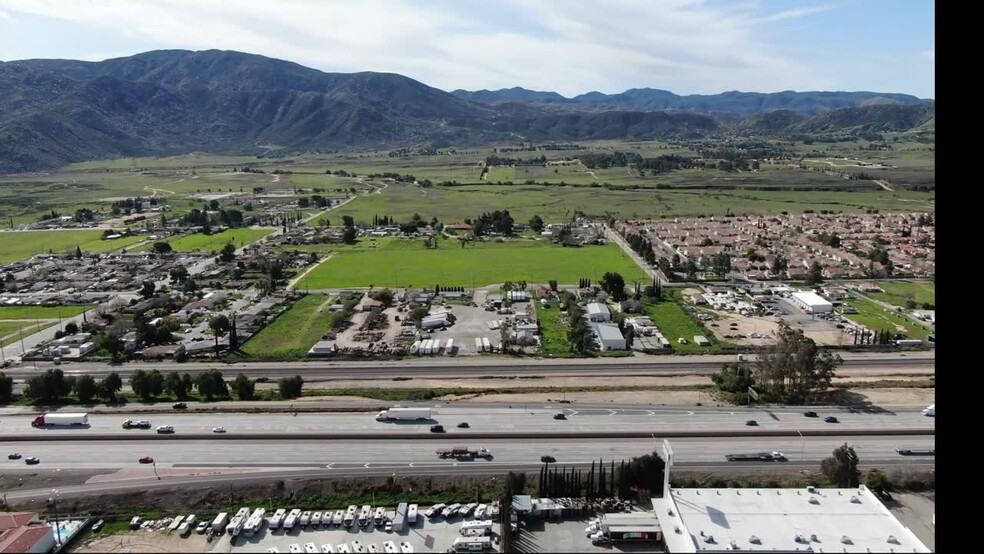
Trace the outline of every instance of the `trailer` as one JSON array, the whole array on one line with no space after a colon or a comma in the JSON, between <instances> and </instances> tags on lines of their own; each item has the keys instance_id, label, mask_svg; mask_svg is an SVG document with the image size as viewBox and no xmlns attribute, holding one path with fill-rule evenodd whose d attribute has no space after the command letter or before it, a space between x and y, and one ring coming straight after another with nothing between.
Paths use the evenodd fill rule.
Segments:
<instances>
[{"instance_id":1,"label":"trailer","mask_svg":"<svg viewBox=\"0 0 984 554\"><path fill-rule=\"evenodd\" d=\"M449 355L448 356L452 355L454 346L454 340L453 338L449 338L446 343L445 348L445 355Z\"/></svg>"},{"instance_id":2,"label":"trailer","mask_svg":"<svg viewBox=\"0 0 984 554\"><path fill-rule=\"evenodd\" d=\"M213 533L218 534L222 533L229 520L228 513L222 512L217 515L213 520L211 524L211 529Z\"/></svg>"},{"instance_id":3,"label":"trailer","mask_svg":"<svg viewBox=\"0 0 984 554\"><path fill-rule=\"evenodd\" d=\"M247 519L243 527L243 532L246 537L252 536L258 531L262 529L263 525L266 521L264 517L266 512L265 508L257 508Z\"/></svg>"},{"instance_id":4,"label":"trailer","mask_svg":"<svg viewBox=\"0 0 984 554\"><path fill-rule=\"evenodd\" d=\"M271 531L277 530L282 524L287 512L286 509L281 508L275 511L273 515L269 518L268 522L268 526Z\"/></svg>"},{"instance_id":5,"label":"trailer","mask_svg":"<svg viewBox=\"0 0 984 554\"><path fill-rule=\"evenodd\" d=\"M347 510L347 511L342 520L345 527L350 527L354 524L356 517L357 507L354 505L350 505Z\"/></svg>"},{"instance_id":6,"label":"trailer","mask_svg":"<svg viewBox=\"0 0 984 554\"><path fill-rule=\"evenodd\" d=\"M421 329L429 330L438 329L448 326L448 320L444 317L434 318L426 318L421 321Z\"/></svg>"},{"instance_id":7,"label":"trailer","mask_svg":"<svg viewBox=\"0 0 984 554\"><path fill-rule=\"evenodd\" d=\"M492 548L492 539L488 536L483 536L479 537L459 537L455 539L452 548L455 552L472 551L481 551Z\"/></svg>"},{"instance_id":8,"label":"trailer","mask_svg":"<svg viewBox=\"0 0 984 554\"><path fill-rule=\"evenodd\" d=\"M183 521L185 516L181 515L177 515L172 521L168 527L167 530L171 531L175 531L179 528Z\"/></svg>"},{"instance_id":9,"label":"trailer","mask_svg":"<svg viewBox=\"0 0 984 554\"><path fill-rule=\"evenodd\" d=\"M465 447L454 447L456 448L435 451L440 459L457 458L492 458L492 454L490 450L485 448L481 448L476 450L472 450Z\"/></svg>"},{"instance_id":10,"label":"trailer","mask_svg":"<svg viewBox=\"0 0 984 554\"><path fill-rule=\"evenodd\" d=\"M418 340L413 342L409 350L410 355L415 355L419 354L421 343L422 342Z\"/></svg>"},{"instance_id":11,"label":"trailer","mask_svg":"<svg viewBox=\"0 0 984 554\"><path fill-rule=\"evenodd\" d=\"M385 523L386 517L385 512L385 508L381 507L377 507L374 515L372 519L375 526L381 526Z\"/></svg>"},{"instance_id":12,"label":"trailer","mask_svg":"<svg viewBox=\"0 0 984 554\"><path fill-rule=\"evenodd\" d=\"M292 529L297 525L297 521L301 514L301 509L292 509L289 513L285 519L283 523L283 528L286 532Z\"/></svg>"},{"instance_id":13,"label":"trailer","mask_svg":"<svg viewBox=\"0 0 984 554\"><path fill-rule=\"evenodd\" d=\"M475 347L477 352L484 352L484 347L482 339L478 337L477 337L473 340L475 340Z\"/></svg>"},{"instance_id":14,"label":"trailer","mask_svg":"<svg viewBox=\"0 0 984 554\"><path fill-rule=\"evenodd\" d=\"M192 514L186 517L177 530L180 536L185 536L189 535L194 530L194 526L196 521L196 514Z\"/></svg>"},{"instance_id":15,"label":"trailer","mask_svg":"<svg viewBox=\"0 0 984 554\"><path fill-rule=\"evenodd\" d=\"M743 454L728 454L725 456L728 461L783 461L787 459L782 452L774 451L772 452L749 453Z\"/></svg>"},{"instance_id":16,"label":"trailer","mask_svg":"<svg viewBox=\"0 0 984 554\"><path fill-rule=\"evenodd\" d=\"M88 417L88 413L42 413L34 418L31 424L34 427L74 426L82 426L89 425Z\"/></svg>"},{"instance_id":17,"label":"trailer","mask_svg":"<svg viewBox=\"0 0 984 554\"><path fill-rule=\"evenodd\" d=\"M487 337L483 337L482 340L483 347L484 351L491 352L489 353L493 352L493 349L491 343Z\"/></svg>"},{"instance_id":18,"label":"trailer","mask_svg":"<svg viewBox=\"0 0 984 554\"><path fill-rule=\"evenodd\" d=\"M902 339L895 341L896 346L903 347L920 347L923 345L923 341L918 339Z\"/></svg>"},{"instance_id":19,"label":"trailer","mask_svg":"<svg viewBox=\"0 0 984 554\"><path fill-rule=\"evenodd\" d=\"M491 532L493 525L493 520L473 520L463 522L459 531L460 534L465 535L478 532L478 535L484 535Z\"/></svg>"},{"instance_id":20,"label":"trailer","mask_svg":"<svg viewBox=\"0 0 984 554\"><path fill-rule=\"evenodd\" d=\"M371 515L371 507L368 505L363 505L360 511L358 518L358 525L361 527L366 527L370 521Z\"/></svg>"},{"instance_id":21,"label":"trailer","mask_svg":"<svg viewBox=\"0 0 984 554\"><path fill-rule=\"evenodd\" d=\"M376 421L403 421L426 420L432 419L431 408L400 408L394 407L380 412L376 417Z\"/></svg>"},{"instance_id":22,"label":"trailer","mask_svg":"<svg viewBox=\"0 0 984 554\"><path fill-rule=\"evenodd\" d=\"M407 519L408 523L412 524L416 523L418 511L418 504L410 504L408 508L407 515Z\"/></svg>"}]
</instances>

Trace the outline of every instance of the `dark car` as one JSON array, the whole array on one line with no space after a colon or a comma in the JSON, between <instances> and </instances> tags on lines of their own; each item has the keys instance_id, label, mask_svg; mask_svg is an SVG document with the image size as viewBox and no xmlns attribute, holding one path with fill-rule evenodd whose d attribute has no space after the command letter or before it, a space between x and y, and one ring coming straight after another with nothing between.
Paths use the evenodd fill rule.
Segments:
<instances>
[{"instance_id":1,"label":"dark car","mask_svg":"<svg viewBox=\"0 0 984 554\"><path fill-rule=\"evenodd\" d=\"M745 423L745 425L750 426L758 426L758 424L756 420L747 420Z\"/></svg>"},{"instance_id":2,"label":"dark car","mask_svg":"<svg viewBox=\"0 0 984 554\"><path fill-rule=\"evenodd\" d=\"M541 462L546 463L552 463L556 462L556 460L553 456L547 455L545 455L540 458Z\"/></svg>"},{"instance_id":3,"label":"dark car","mask_svg":"<svg viewBox=\"0 0 984 554\"><path fill-rule=\"evenodd\" d=\"M839 423L838 419L833 416L829 416L825 418L824 417L824 421L828 423Z\"/></svg>"},{"instance_id":4,"label":"dark car","mask_svg":"<svg viewBox=\"0 0 984 554\"><path fill-rule=\"evenodd\" d=\"M8 459L15 460L19 459L23 456L19 453L11 453L9 454L8 455Z\"/></svg>"},{"instance_id":5,"label":"dark car","mask_svg":"<svg viewBox=\"0 0 984 554\"><path fill-rule=\"evenodd\" d=\"M462 422L457 425L458 428L468 428L471 426L466 422Z\"/></svg>"},{"instance_id":6,"label":"dark car","mask_svg":"<svg viewBox=\"0 0 984 554\"><path fill-rule=\"evenodd\" d=\"M558 420L566 420L566 415L563 413L558 413L553 416L553 419Z\"/></svg>"},{"instance_id":7,"label":"dark car","mask_svg":"<svg viewBox=\"0 0 984 554\"><path fill-rule=\"evenodd\" d=\"M818 417L818 415L816 412L812 411L806 411L808 412L804 412L804 416L814 418Z\"/></svg>"},{"instance_id":8,"label":"dark car","mask_svg":"<svg viewBox=\"0 0 984 554\"><path fill-rule=\"evenodd\" d=\"M150 464L154 463L154 459L150 456L143 456L138 459L139 463L144 464Z\"/></svg>"},{"instance_id":9,"label":"dark car","mask_svg":"<svg viewBox=\"0 0 984 554\"><path fill-rule=\"evenodd\" d=\"M25 463L29 465L33 465L38 464L40 463L40 459L36 457L27 457L29 458L25 458Z\"/></svg>"},{"instance_id":10,"label":"dark car","mask_svg":"<svg viewBox=\"0 0 984 554\"><path fill-rule=\"evenodd\" d=\"M443 425L435 425L430 427L430 432L435 433L444 433L445 431Z\"/></svg>"},{"instance_id":11,"label":"dark car","mask_svg":"<svg viewBox=\"0 0 984 554\"><path fill-rule=\"evenodd\" d=\"M186 409L188 405L184 402L179 402L172 405L173 410L174 409Z\"/></svg>"}]
</instances>

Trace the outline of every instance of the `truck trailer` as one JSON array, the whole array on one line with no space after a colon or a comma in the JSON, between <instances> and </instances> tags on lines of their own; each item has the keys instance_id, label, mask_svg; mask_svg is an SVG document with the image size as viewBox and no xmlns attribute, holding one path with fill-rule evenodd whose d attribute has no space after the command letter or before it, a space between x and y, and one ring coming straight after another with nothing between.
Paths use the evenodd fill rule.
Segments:
<instances>
[{"instance_id":1,"label":"truck trailer","mask_svg":"<svg viewBox=\"0 0 984 554\"><path fill-rule=\"evenodd\" d=\"M785 455L782 452L774 451L772 452L749 453L745 454L729 454L725 456L728 461L785 461L786 459Z\"/></svg>"},{"instance_id":2,"label":"truck trailer","mask_svg":"<svg viewBox=\"0 0 984 554\"><path fill-rule=\"evenodd\" d=\"M220 534L224 532L225 527L229 521L229 517L227 512L223 512L218 514L212 522L211 525L212 532L216 534Z\"/></svg>"},{"instance_id":3,"label":"truck trailer","mask_svg":"<svg viewBox=\"0 0 984 554\"><path fill-rule=\"evenodd\" d=\"M34 427L69 426L84 426L89 424L87 413L45 413L38 415L30 424Z\"/></svg>"},{"instance_id":4,"label":"truck trailer","mask_svg":"<svg viewBox=\"0 0 984 554\"><path fill-rule=\"evenodd\" d=\"M440 459L455 458L478 458L476 457L489 458L493 457L489 449L483 448L476 450L472 450L465 447L454 447L456 448L435 451Z\"/></svg>"},{"instance_id":5,"label":"truck trailer","mask_svg":"<svg viewBox=\"0 0 984 554\"><path fill-rule=\"evenodd\" d=\"M401 421L424 420L430 420L432 416L430 408L390 408L379 413L376 417L376 421Z\"/></svg>"}]
</instances>

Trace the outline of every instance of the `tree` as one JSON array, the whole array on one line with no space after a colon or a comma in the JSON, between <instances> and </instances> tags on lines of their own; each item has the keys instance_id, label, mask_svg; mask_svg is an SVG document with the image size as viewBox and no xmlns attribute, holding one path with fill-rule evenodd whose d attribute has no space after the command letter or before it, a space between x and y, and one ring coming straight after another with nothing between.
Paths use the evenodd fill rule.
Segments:
<instances>
[{"instance_id":1,"label":"tree","mask_svg":"<svg viewBox=\"0 0 984 554\"><path fill-rule=\"evenodd\" d=\"M95 380L91 375L84 374L76 377L73 384L73 389L81 404L89 404L99 394L99 387Z\"/></svg>"},{"instance_id":2,"label":"tree","mask_svg":"<svg viewBox=\"0 0 984 554\"><path fill-rule=\"evenodd\" d=\"M829 388L836 369L843 361L840 357L818 347L814 341L804 335L802 331L793 329L785 322L781 322L776 333L776 342L759 355L754 374L755 380L767 389L776 401L791 403L802 402L815 392Z\"/></svg>"},{"instance_id":3,"label":"tree","mask_svg":"<svg viewBox=\"0 0 984 554\"><path fill-rule=\"evenodd\" d=\"M806 276L805 281L806 285L812 285L821 284L823 281L823 268L818 261L814 261L811 265Z\"/></svg>"},{"instance_id":4,"label":"tree","mask_svg":"<svg viewBox=\"0 0 984 554\"><path fill-rule=\"evenodd\" d=\"M725 252L721 252L712 256L711 262L712 270L717 274L723 276L727 274L732 268L731 256Z\"/></svg>"},{"instance_id":5,"label":"tree","mask_svg":"<svg viewBox=\"0 0 984 554\"><path fill-rule=\"evenodd\" d=\"M222 372L215 369L211 369L204 372L199 373L195 379L195 385L199 393L204 397L206 401L210 401L214 397L228 397L228 386L223 379Z\"/></svg>"},{"instance_id":6,"label":"tree","mask_svg":"<svg viewBox=\"0 0 984 554\"><path fill-rule=\"evenodd\" d=\"M180 266L170 270L169 275L171 282L176 285L181 285L187 282L190 275L187 269L184 266Z\"/></svg>"},{"instance_id":7,"label":"tree","mask_svg":"<svg viewBox=\"0 0 984 554\"><path fill-rule=\"evenodd\" d=\"M343 231L342 238L343 242L350 245L355 244L357 235L356 229L353 227L345 227Z\"/></svg>"},{"instance_id":8,"label":"tree","mask_svg":"<svg viewBox=\"0 0 984 554\"><path fill-rule=\"evenodd\" d=\"M780 275L788 269L788 261L781 255L776 257L773 261L771 268L771 272L776 275Z\"/></svg>"},{"instance_id":9,"label":"tree","mask_svg":"<svg viewBox=\"0 0 984 554\"><path fill-rule=\"evenodd\" d=\"M529 224L530 228L535 232L538 233L542 232L544 228L544 222L539 215L535 215L530 219Z\"/></svg>"},{"instance_id":10,"label":"tree","mask_svg":"<svg viewBox=\"0 0 984 554\"><path fill-rule=\"evenodd\" d=\"M624 278L618 273L607 272L602 276L601 287L616 301L621 301L626 299L625 286Z\"/></svg>"},{"instance_id":11,"label":"tree","mask_svg":"<svg viewBox=\"0 0 984 554\"><path fill-rule=\"evenodd\" d=\"M163 255L171 253L173 250L172 246L166 241L159 241L153 243L153 249L155 253L159 255Z\"/></svg>"},{"instance_id":12,"label":"tree","mask_svg":"<svg viewBox=\"0 0 984 554\"><path fill-rule=\"evenodd\" d=\"M171 371L165 376L163 385L165 390L170 394L172 394L179 400L184 400L188 398L188 393L190 389L186 387L180 375L176 372Z\"/></svg>"},{"instance_id":13,"label":"tree","mask_svg":"<svg viewBox=\"0 0 984 554\"><path fill-rule=\"evenodd\" d=\"M281 399L293 399L301 396L304 382L303 378L298 375L293 377L286 377L279 379L278 384L279 392Z\"/></svg>"},{"instance_id":14,"label":"tree","mask_svg":"<svg viewBox=\"0 0 984 554\"><path fill-rule=\"evenodd\" d=\"M343 217L342 215L343 227L346 228L350 228L354 227L354 221L353 217L348 215L344 215Z\"/></svg>"},{"instance_id":15,"label":"tree","mask_svg":"<svg viewBox=\"0 0 984 554\"><path fill-rule=\"evenodd\" d=\"M154 398L158 397L164 392L164 376L160 371L155 369L150 372L147 377L148 385L148 391L151 397Z\"/></svg>"},{"instance_id":16,"label":"tree","mask_svg":"<svg viewBox=\"0 0 984 554\"><path fill-rule=\"evenodd\" d=\"M821 470L827 479L834 483L841 488L857 488L860 481L859 458L854 449L845 443L833 451L832 455L821 462Z\"/></svg>"},{"instance_id":17,"label":"tree","mask_svg":"<svg viewBox=\"0 0 984 554\"><path fill-rule=\"evenodd\" d=\"M49 369L40 374L31 377L27 380L24 393L26 397L46 402L54 402L71 392L71 384L60 369Z\"/></svg>"},{"instance_id":18,"label":"tree","mask_svg":"<svg viewBox=\"0 0 984 554\"><path fill-rule=\"evenodd\" d=\"M99 386L100 394L110 402L115 402L117 399L117 393L123 388L123 382L118 373L114 371L110 373L100 381Z\"/></svg>"},{"instance_id":19,"label":"tree","mask_svg":"<svg viewBox=\"0 0 984 554\"><path fill-rule=\"evenodd\" d=\"M233 261L235 258L235 246L230 242L224 245L220 252L219 259L222 262L227 263Z\"/></svg>"},{"instance_id":20,"label":"tree","mask_svg":"<svg viewBox=\"0 0 984 554\"><path fill-rule=\"evenodd\" d=\"M73 322L70 322L65 325L64 330L67 335L71 335L75 334L79 332L79 328L77 324Z\"/></svg>"},{"instance_id":21,"label":"tree","mask_svg":"<svg viewBox=\"0 0 984 554\"><path fill-rule=\"evenodd\" d=\"M239 400L251 400L254 398L255 386L255 381L251 380L244 373L238 374L233 383L233 387L235 391L236 395Z\"/></svg>"},{"instance_id":22,"label":"tree","mask_svg":"<svg viewBox=\"0 0 984 554\"><path fill-rule=\"evenodd\" d=\"M226 332L229 331L231 324L227 316L221 314L214 317L209 321L209 329L214 336L215 340L215 350L218 354L219 346L219 338L225 335Z\"/></svg>"},{"instance_id":23,"label":"tree","mask_svg":"<svg viewBox=\"0 0 984 554\"><path fill-rule=\"evenodd\" d=\"M754 385L753 371L752 368L741 364L723 364L720 371L712 375L712 381L723 391L735 393L742 393L747 392L748 388Z\"/></svg>"},{"instance_id":24,"label":"tree","mask_svg":"<svg viewBox=\"0 0 984 554\"><path fill-rule=\"evenodd\" d=\"M684 266L684 271L688 279L696 279L697 267L692 259L688 258Z\"/></svg>"},{"instance_id":25,"label":"tree","mask_svg":"<svg viewBox=\"0 0 984 554\"><path fill-rule=\"evenodd\" d=\"M0 404L9 404L13 397L13 390L14 382L12 377L8 376L3 372L0 372Z\"/></svg>"},{"instance_id":26,"label":"tree","mask_svg":"<svg viewBox=\"0 0 984 554\"><path fill-rule=\"evenodd\" d=\"M155 292L156 288L155 283L150 280L145 280L142 284L139 293L143 298L149 298L153 296Z\"/></svg>"},{"instance_id":27,"label":"tree","mask_svg":"<svg viewBox=\"0 0 984 554\"><path fill-rule=\"evenodd\" d=\"M136 369L131 375L129 381L130 387L134 393L142 400L146 401L150 399L148 373L141 369Z\"/></svg>"},{"instance_id":28,"label":"tree","mask_svg":"<svg viewBox=\"0 0 984 554\"><path fill-rule=\"evenodd\" d=\"M385 308L389 308L392 304L395 297L393 292L390 289L386 288L370 295L373 299L378 301L382 303Z\"/></svg>"}]
</instances>

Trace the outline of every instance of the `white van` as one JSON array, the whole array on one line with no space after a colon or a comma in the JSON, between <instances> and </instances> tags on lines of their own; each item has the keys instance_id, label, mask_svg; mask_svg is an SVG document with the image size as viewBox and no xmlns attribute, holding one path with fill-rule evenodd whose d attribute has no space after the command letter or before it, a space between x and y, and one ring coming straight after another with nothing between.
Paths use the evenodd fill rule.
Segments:
<instances>
[{"instance_id":1,"label":"white van","mask_svg":"<svg viewBox=\"0 0 984 554\"><path fill-rule=\"evenodd\" d=\"M934 416L935 418L935 404L933 404L922 410L923 415L928 416Z\"/></svg>"}]
</instances>

